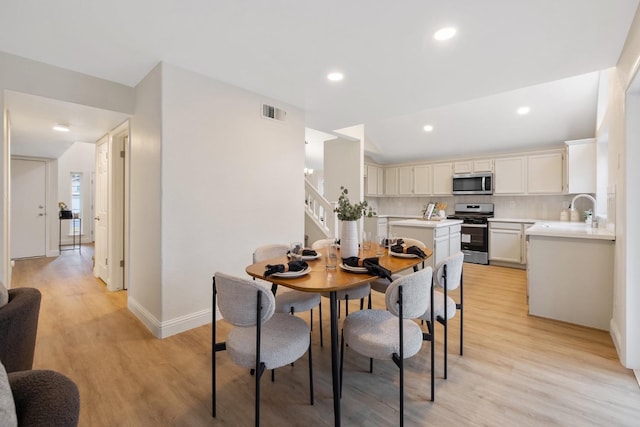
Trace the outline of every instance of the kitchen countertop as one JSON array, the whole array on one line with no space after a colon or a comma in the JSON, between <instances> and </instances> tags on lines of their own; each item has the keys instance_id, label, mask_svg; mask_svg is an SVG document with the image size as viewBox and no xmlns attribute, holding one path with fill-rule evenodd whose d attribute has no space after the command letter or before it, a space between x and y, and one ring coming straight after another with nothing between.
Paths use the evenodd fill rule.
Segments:
<instances>
[{"instance_id":1,"label":"kitchen countertop","mask_svg":"<svg viewBox=\"0 0 640 427\"><path fill-rule=\"evenodd\" d=\"M567 238L597 239L600 240L615 240L615 234L605 228L593 228L582 222L552 221L538 221L531 227L525 231L525 235L530 236L543 236Z\"/></svg>"},{"instance_id":2,"label":"kitchen countertop","mask_svg":"<svg viewBox=\"0 0 640 427\"><path fill-rule=\"evenodd\" d=\"M389 225L402 226L420 227L429 228L448 227L454 225L462 223L462 220L445 219L436 221L431 220L413 219L405 219L407 220L393 221Z\"/></svg>"},{"instance_id":3,"label":"kitchen countertop","mask_svg":"<svg viewBox=\"0 0 640 427\"><path fill-rule=\"evenodd\" d=\"M495 217L487 219L490 222L503 222L524 223L534 223L542 221L542 220L537 219L509 218L500 218Z\"/></svg>"},{"instance_id":4,"label":"kitchen countertop","mask_svg":"<svg viewBox=\"0 0 640 427\"><path fill-rule=\"evenodd\" d=\"M380 215L377 215L378 218L394 218L413 219L421 219L422 215L399 214L398 214L384 214Z\"/></svg>"}]
</instances>

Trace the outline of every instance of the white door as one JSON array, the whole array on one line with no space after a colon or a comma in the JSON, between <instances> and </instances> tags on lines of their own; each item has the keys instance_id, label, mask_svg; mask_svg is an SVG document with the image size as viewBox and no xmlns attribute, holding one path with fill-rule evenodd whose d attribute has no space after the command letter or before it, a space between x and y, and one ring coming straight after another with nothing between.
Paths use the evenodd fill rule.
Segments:
<instances>
[{"instance_id":1,"label":"white door","mask_svg":"<svg viewBox=\"0 0 640 427\"><path fill-rule=\"evenodd\" d=\"M46 188L46 161L11 159L11 258L44 257L46 252L46 218L45 214Z\"/></svg>"},{"instance_id":2,"label":"white door","mask_svg":"<svg viewBox=\"0 0 640 427\"><path fill-rule=\"evenodd\" d=\"M95 257L94 275L102 280L109 286L109 280L107 264L108 262L108 195L108 167L109 137L107 136L98 142L96 148L95 203L95 221L94 225L95 235Z\"/></svg>"}]
</instances>

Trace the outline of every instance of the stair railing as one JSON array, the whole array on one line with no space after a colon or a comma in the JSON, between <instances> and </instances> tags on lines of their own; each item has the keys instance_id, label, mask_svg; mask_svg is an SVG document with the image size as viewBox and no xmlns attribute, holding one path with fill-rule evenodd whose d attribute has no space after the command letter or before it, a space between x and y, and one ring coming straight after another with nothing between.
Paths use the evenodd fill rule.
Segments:
<instances>
[{"instance_id":1,"label":"stair railing","mask_svg":"<svg viewBox=\"0 0 640 427\"><path fill-rule=\"evenodd\" d=\"M305 208L307 213L314 221L325 233L327 237L337 237L338 223L337 214L333 211L338 202L333 203L324 198L309 181L305 177Z\"/></svg>"}]
</instances>

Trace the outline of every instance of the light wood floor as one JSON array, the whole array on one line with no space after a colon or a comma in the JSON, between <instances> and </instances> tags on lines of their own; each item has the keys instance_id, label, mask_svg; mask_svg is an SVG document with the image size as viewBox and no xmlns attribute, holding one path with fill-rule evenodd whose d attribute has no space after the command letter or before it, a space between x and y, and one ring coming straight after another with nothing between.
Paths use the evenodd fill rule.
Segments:
<instances>
[{"instance_id":1,"label":"light wood floor","mask_svg":"<svg viewBox=\"0 0 640 427\"><path fill-rule=\"evenodd\" d=\"M458 355L458 318L450 326L449 380L442 379L442 328L438 328L436 367L436 402L429 402L429 350L426 342L421 353L407 362L405 418L407 425L486 426L604 426L640 426L640 390L632 372L621 367L609 335L604 332L528 316L525 296L526 276L523 271L490 266L465 266L465 345L463 358ZM77 382L81 396L81 426L247 426L253 423L253 377L230 362L226 353L218 353L219 379L218 419L211 419L211 325L207 325L163 340L155 339L126 308L126 292L111 293L91 275L91 248L83 247L83 253L66 252L58 258L16 261L13 287L37 287L43 293L34 368L59 370ZM278 369L275 384L263 376L262 422L266 426L332 426L329 332L328 314L324 315L325 348L319 346L317 328L313 332L313 355L316 398L314 407L308 404L306 356L294 366ZM397 369L392 362L376 361L373 374L368 374L368 361L348 349L345 355L343 422L345 426L389 426L398 425ZM222 320L217 329L223 337L229 329ZM373 305L382 306L383 298L376 294ZM202 286L210 286L210 277L202 277Z\"/></svg>"}]
</instances>

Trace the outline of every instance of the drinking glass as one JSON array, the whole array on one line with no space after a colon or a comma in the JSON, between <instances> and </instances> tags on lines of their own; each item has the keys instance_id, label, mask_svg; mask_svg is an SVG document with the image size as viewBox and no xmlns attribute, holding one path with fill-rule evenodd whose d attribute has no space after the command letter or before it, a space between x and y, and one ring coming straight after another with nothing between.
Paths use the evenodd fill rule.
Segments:
<instances>
[{"instance_id":1,"label":"drinking glass","mask_svg":"<svg viewBox=\"0 0 640 427\"><path fill-rule=\"evenodd\" d=\"M363 232L362 245L362 246L365 252L371 249L371 232L365 231Z\"/></svg>"},{"instance_id":2,"label":"drinking glass","mask_svg":"<svg viewBox=\"0 0 640 427\"><path fill-rule=\"evenodd\" d=\"M384 256L385 252L385 248L386 236L382 235L378 235L376 238L375 245L375 252L376 256Z\"/></svg>"},{"instance_id":3,"label":"drinking glass","mask_svg":"<svg viewBox=\"0 0 640 427\"><path fill-rule=\"evenodd\" d=\"M292 242L290 245L289 256L290 260L294 261L298 261L302 259L303 244L300 242Z\"/></svg>"},{"instance_id":4,"label":"drinking glass","mask_svg":"<svg viewBox=\"0 0 640 427\"><path fill-rule=\"evenodd\" d=\"M325 262L326 270L330 271L331 270L335 270L337 266L338 256L338 245L334 243L330 243L325 246L326 253Z\"/></svg>"}]
</instances>

